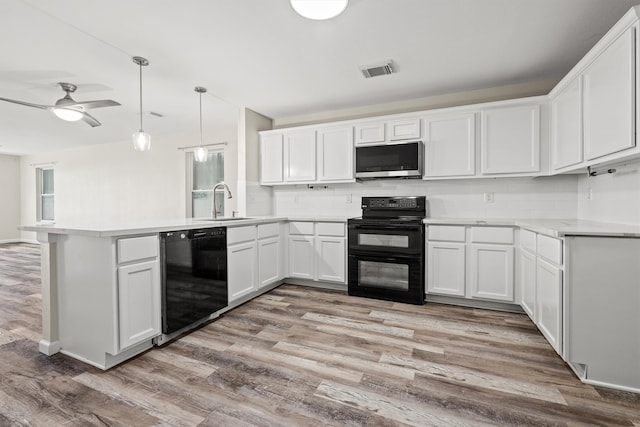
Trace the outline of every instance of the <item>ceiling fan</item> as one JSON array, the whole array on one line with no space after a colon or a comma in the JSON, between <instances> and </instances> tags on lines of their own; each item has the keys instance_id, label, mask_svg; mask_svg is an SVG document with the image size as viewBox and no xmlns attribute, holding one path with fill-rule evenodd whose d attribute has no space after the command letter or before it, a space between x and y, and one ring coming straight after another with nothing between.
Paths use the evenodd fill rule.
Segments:
<instances>
[{"instance_id":1,"label":"ceiling fan","mask_svg":"<svg viewBox=\"0 0 640 427\"><path fill-rule=\"evenodd\" d=\"M58 117L66 121L77 121L81 119L92 127L100 126L101 124L98 120L86 112L86 110L97 108L122 105L117 102L112 100L98 100L77 102L71 98L70 94L76 91L77 86L70 83L59 82L58 85L62 90L66 92L65 96L56 101L54 105L42 105L4 98L0 97L0 100L27 106L52 111Z\"/></svg>"}]
</instances>

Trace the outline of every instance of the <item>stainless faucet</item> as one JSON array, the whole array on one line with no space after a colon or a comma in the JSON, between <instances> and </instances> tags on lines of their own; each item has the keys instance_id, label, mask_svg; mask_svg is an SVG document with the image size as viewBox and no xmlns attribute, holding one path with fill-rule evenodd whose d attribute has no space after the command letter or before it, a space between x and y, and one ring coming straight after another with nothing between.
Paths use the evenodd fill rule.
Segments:
<instances>
[{"instance_id":1,"label":"stainless faucet","mask_svg":"<svg viewBox=\"0 0 640 427\"><path fill-rule=\"evenodd\" d=\"M220 182L214 186L212 191L213 195L212 214L212 219L216 219L218 213L216 209L216 191L221 185L223 188L223 192L225 188L229 196L226 198L230 199L232 198L232 194L229 188L226 183L222 182Z\"/></svg>"}]
</instances>

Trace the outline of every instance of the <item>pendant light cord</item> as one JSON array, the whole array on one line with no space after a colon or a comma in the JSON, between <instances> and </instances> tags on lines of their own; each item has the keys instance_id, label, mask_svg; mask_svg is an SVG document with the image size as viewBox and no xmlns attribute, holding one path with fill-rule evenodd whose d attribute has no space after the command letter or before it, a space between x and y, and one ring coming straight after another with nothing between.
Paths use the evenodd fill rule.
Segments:
<instances>
[{"instance_id":1,"label":"pendant light cord","mask_svg":"<svg viewBox=\"0 0 640 427\"><path fill-rule=\"evenodd\" d=\"M200 146L202 146L203 139L202 122L202 92L199 93L200 101Z\"/></svg>"},{"instance_id":2,"label":"pendant light cord","mask_svg":"<svg viewBox=\"0 0 640 427\"><path fill-rule=\"evenodd\" d=\"M140 132L143 132L143 127L142 108L142 63L139 64L140 82L140 86L139 90L140 94Z\"/></svg>"}]
</instances>

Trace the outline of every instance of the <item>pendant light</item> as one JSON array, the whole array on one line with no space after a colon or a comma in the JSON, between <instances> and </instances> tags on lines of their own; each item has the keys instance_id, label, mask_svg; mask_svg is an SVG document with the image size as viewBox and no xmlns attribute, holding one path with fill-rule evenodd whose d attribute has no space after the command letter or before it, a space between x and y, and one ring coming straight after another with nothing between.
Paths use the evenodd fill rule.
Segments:
<instances>
[{"instance_id":1,"label":"pendant light","mask_svg":"<svg viewBox=\"0 0 640 427\"><path fill-rule=\"evenodd\" d=\"M200 108L200 146L194 150L194 157L195 161L199 162L203 162L207 161L208 155L208 150L204 147L202 145L203 134L202 129L202 94L206 93L207 89L203 87L198 86L194 88L195 92L199 93L200 103L199 102Z\"/></svg>"},{"instance_id":2,"label":"pendant light","mask_svg":"<svg viewBox=\"0 0 640 427\"><path fill-rule=\"evenodd\" d=\"M149 61L143 57L135 56L132 61L138 65L139 65L140 71L140 129L138 132L134 132L132 136L133 140L134 149L138 151L146 151L150 150L150 135L143 131L143 127L142 123L143 119L142 114L142 66L149 66Z\"/></svg>"},{"instance_id":3,"label":"pendant light","mask_svg":"<svg viewBox=\"0 0 640 427\"><path fill-rule=\"evenodd\" d=\"M306 18L313 20L325 20L333 18L339 15L346 9L349 0L290 0L290 4L296 13Z\"/></svg>"}]
</instances>

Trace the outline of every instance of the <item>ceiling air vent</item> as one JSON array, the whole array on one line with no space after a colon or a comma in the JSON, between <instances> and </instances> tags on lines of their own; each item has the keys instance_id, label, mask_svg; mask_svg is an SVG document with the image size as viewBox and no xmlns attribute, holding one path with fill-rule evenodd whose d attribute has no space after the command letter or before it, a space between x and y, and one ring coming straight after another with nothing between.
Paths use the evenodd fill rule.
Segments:
<instances>
[{"instance_id":1,"label":"ceiling air vent","mask_svg":"<svg viewBox=\"0 0 640 427\"><path fill-rule=\"evenodd\" d=\"M365 78L369 78L379 76L391 74L394 72L393 64L391 60L367 66L361 66L360 69L363 74Z\"/></svg>"}]
</instances>

